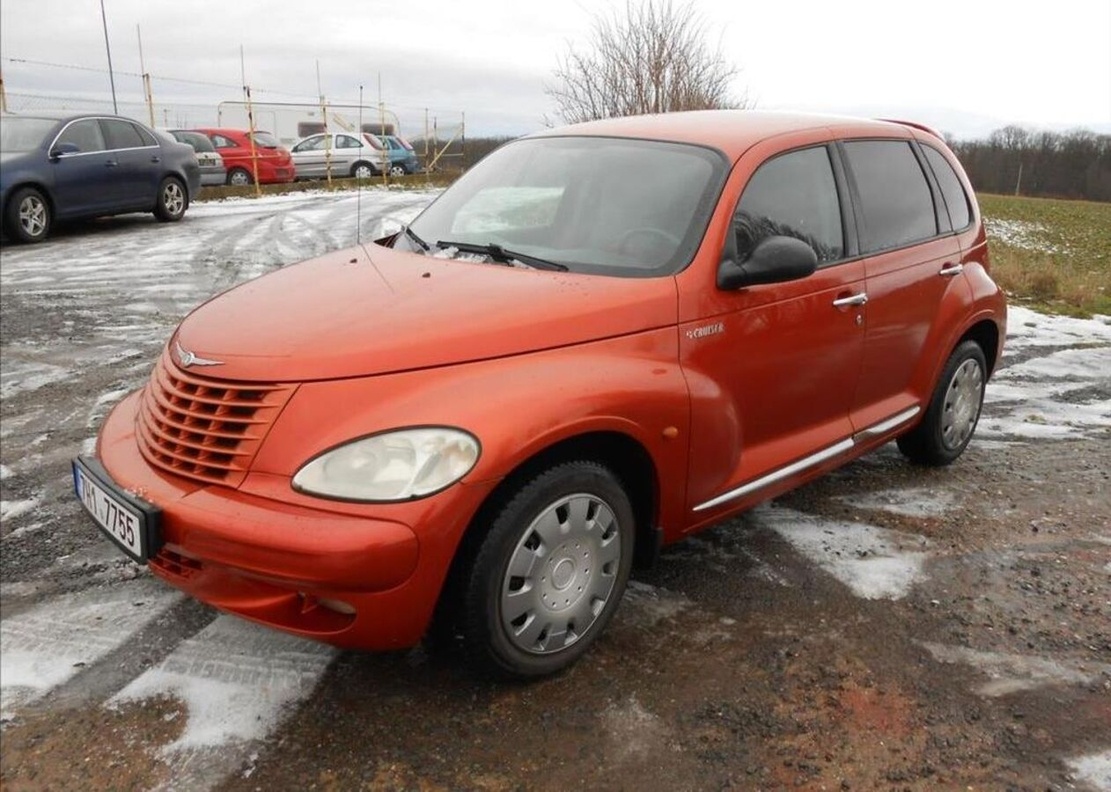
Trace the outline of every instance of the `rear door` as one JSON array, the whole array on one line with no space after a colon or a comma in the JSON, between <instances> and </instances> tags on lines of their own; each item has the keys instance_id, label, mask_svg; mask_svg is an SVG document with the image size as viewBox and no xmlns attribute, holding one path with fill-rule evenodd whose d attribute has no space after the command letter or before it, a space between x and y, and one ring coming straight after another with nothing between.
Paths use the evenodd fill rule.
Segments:
<instances>
[{"instance_id":1,"label":"rear door","mask_svg":"<svg viewBox=\"0 0 1111 792\"><path fill-rule=\"evenodd\" d=\"M148 210L153 208L159 182L163 169L161 161L162 152L152 135L135 124L122 119L99 119L106 147L116 162L114 191L117 208L124 209Z\"/></svg>"},{"instance_id":2,"label":"rear door","mask_svg":"<svg viewBox=\"0 0 1111 792\"><path fill-rule=\"evenodd\" d=\"M966 288L960 275L961 250L928 167L916 143L908 140L848 140L840 146L857 202L859 231L867 279L868 319L860 381L852 406L853 427L860 432L892 420L911 421L916 407L928 398L932 371L943 343L939 335L947 324L938 320L946 290Z\"/></svg>"}]
</instances>

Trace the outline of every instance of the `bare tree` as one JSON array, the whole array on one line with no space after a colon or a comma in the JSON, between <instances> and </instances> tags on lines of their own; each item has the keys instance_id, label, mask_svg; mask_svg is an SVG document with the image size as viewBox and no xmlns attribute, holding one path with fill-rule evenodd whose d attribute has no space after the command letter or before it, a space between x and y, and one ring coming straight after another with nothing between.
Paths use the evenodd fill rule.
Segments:
<instances>
[{"instance_id":1,"label":"bare tree","mask_svg":"<svg viewBox=\"0 0 1111 792\"><path fill-rule=\"evenodd\" d=\"M747 97L732 98L729 85L738 72L722 55L720 48L710 49L705 42L706 26L690 4L676 5L670 0L627 0L624 19L615 14L595 16L588 52L580 52L571 47L558 64L555 75L559 85L546 87L546 92L556 101L558 117L568 123L627 115L721 108L743 108L748 106Z\"/></svg>"}]
</instances>

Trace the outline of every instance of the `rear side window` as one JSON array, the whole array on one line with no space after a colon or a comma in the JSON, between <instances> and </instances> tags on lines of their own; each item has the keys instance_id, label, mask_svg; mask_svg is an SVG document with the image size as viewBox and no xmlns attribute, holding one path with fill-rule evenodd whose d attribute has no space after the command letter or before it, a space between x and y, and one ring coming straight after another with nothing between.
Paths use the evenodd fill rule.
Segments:
<instances>
[{"instance_id":1,"label":"rear side window","mask_svg":"<svg viewBox=\"0 0 1111 792\"><path fill-rule=\"evenodd\" d=\"M925 144L922 149L939 185L954 229L959 230L967 227L971 220L971 213L968 197L959 178L946 158L939 151Z\"/></svg>"},{"instance_id":2,"label":"rear side window","mask_svg":"<svg viewBox=\"0 0 1111 792\"><path fill-rule=\"evenodd\" d=\"M740 261L746 259L757 243L767 236L784 235L801 239L813 247L821 264L844 258L844 243L841 209L829 153L825 146L782 154L761 165L746 186L734 218L734 228Z\"/></svg>"},{"instance_id":3,"label":"rear side window","mask_svg":"<svg viewBox=\"0 0 1111 792\"><path fill-rule=\"evenodd\" d=\"M100 122L108 149L116 150L142 147L153 144L146 141L140 133L137 127L125 121L109 119L102 119Z\"/></svg>"},{"instance_id":4,"label":"rear side window","mask_svg":"<svg viewBox=\"0 0 1111 792\"><path fill-rule=\"evenodd\" d=\"M934 236L939 232L930 187L909 141L849 141L843 146L859 192L863 217L863 252L870 252L898 247Z\"/></svg>"}]
</instances>

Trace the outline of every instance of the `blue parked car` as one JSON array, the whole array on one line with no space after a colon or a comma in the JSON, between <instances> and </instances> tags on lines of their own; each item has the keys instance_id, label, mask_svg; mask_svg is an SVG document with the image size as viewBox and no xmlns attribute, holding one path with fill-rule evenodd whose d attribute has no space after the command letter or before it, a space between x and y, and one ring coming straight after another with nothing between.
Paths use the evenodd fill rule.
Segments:
<instances>
[{"instance_id":1,"label":"blue parked car","mask_svg":"<svg viewBox=\"0 0 1111 792\"><path fill-rule=\"evenodd\" d=\"M400 176L415 173L420 170L420 163L411 144L403 138L395 135L379 135L378 138L388 150L390 161L389 176Z\"/></svg>"},{"instance_id":2,"label":"blue parked car","mask_svg":"<svg viewBox=\"0 0 1111 792\"><path fill-rule=\"evenodd\" d=\"M4 114L0 122L0 215L6 235L21 242L39 242L47 237L55 221L137 212L152 212L159 221L180 221L200 186L201 175L196 155L190 146L154 134L149 128L133 120L113 115L36 113L27 115Z\"/></svg>"}]
</instances>

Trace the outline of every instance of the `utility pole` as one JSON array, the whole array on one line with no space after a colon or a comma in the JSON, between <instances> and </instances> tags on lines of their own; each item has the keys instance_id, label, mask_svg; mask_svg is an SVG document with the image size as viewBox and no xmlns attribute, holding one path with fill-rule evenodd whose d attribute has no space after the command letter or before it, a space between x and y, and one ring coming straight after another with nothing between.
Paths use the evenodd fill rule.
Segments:
<instances>
[{"instance_id":1,"label":"utility pole","mask_svg":"<svg viewBox=\"0 0 1111 792\"><path fill-rule=\"evenodd\" d=\"M100 4L106 49L109 71L114 114L118 114L118 110L114 80L114 73L112 65L104 4L104 0L100 0Z\"/></svg>"}]
</instances>

